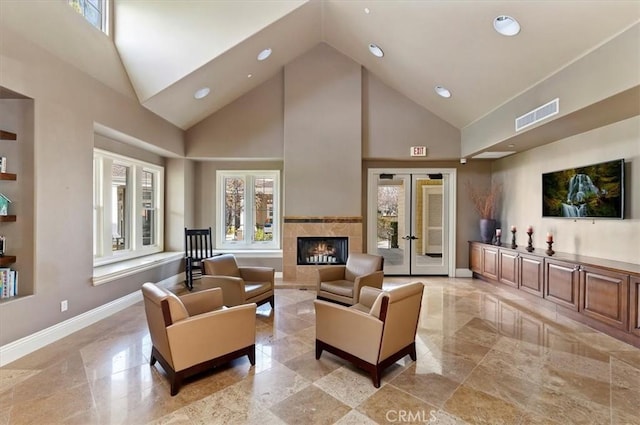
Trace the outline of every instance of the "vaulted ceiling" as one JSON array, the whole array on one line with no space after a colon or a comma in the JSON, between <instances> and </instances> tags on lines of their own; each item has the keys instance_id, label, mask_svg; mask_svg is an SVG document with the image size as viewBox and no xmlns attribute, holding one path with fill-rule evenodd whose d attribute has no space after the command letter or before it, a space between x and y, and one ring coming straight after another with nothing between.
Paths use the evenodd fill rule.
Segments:
<instances>
[{"instance_id":1,"label":"vaulted ceiling","mask_svg":"<svg viewBox=\"0 0 640 425\"><path fill-rule=\"evenodd\" d=\"M497 0L135 0L113 0L113 42L88 24L63 1L0 0L0 21L120 93L138 100L142 105L182 129L187 129L282 71L284 66L319 43L326 43L361 65L389 86L454 126L462 130L640 22L640 0ZM498 15L509 15L518 20L522 28L518 35L506 38L493 30L492 22ZM447 87L453 94L449 99L440 98L433 89L437 84ZM375 57L367 49L372 42L384 49L384 58ZM200 100L194 99L195 90L208 86L212 93ZM258 52L271 47L273 54L264 61L257 61ZM611 64L613 79L618 64ZM551 99L539 99L541 104Z\"/></svg>"},{"instance_id":2,"label":"vaulted ceiling","mask_svg":"<svg viewBox=\"0 0 640 425\"><path fill-rule=\"evenodd\" d=\"M275 75L286 64L318 43L324 42L356 61L394 89L458 128L463 128L594 49L640 20L640 1L483 1L428 0L420 1L356 1L334 0L288 1L217 1L114 0L115 44L140 102L147 108L183 129L188 128ZM493 30L492 22L497 15L510 15L518 20L523 30L515 37L504 37ZM435 85L445 86L453 93L451 98L443 99L434 92ZM202 100L194 100L194 92L201 87L210 87L211 94ZM384 57L376 58L367 49L372 42L384 49ZM273 54L261 63L256 57L264 48L271 48Z\"/></svg>"}]
</instances>

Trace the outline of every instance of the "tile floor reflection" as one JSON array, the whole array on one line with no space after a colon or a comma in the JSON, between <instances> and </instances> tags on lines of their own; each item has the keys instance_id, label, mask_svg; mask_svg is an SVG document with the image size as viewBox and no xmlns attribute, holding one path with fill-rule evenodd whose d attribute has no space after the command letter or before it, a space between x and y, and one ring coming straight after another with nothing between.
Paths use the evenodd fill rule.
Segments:
<instances>
[{"instance_id":1,"label":"tile floor reflection","mask_svg":"<svg viewBox=\"0 0 640 425\"><path fill-rule=\"evenodd\" d=\"M279 287L276 291L276 311L267 305L260 306L257 317L256 366L251 367L246 357L186 381L176 397L169 396L169 386L160 365L148 366L151 346L141 302L0 369L0 424L373 424L378 423L493 424L640 424L640 350L592 329L529 304L512 293L473 279L420 278L426 285L417 339L418 361L412 362L408 356L385 370L380 389L374 388L368 375L326 351L318 361L314 356L314 291ZM386 278L386 288L409 281L401 278Z\"/></svg>"}]
</instances>

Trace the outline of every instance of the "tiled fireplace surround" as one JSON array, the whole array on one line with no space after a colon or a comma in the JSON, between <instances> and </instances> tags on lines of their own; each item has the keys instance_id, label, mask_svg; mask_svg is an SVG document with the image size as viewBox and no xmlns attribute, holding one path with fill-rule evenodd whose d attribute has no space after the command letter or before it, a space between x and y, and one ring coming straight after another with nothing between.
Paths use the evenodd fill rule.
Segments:
<instances>
[{"instance_id":1,"label":"tiled fireplace surround","mask_svg":"<svg viewBox=\"0 0 640 425\"><path fill-rule=\"evenodd\" d=\"M362 217L330 216L324 216L314 217L310 216L298 217L290 216L284 218L283 255L283 282L310 285L315 283L316 273L317 268L326 266L305 265L301 266L297 265L297 237L304 237L321 236L334 237L348 237L348 248L350 253L362 253L363 236L363 228Z\"/></svg>"}]
</instances>

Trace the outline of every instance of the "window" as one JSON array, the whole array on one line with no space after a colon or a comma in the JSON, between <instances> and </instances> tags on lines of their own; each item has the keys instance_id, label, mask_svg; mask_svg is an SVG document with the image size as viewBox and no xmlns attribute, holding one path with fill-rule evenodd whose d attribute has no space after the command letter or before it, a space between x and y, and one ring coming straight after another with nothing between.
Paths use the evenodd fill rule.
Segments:
<instances>
[{"instance_id":1,"label":"window","mask_svg":"<svg viewBox=\"0 0 640 425\"><path fill-rule=\"evenodd\" d=\"M162 251L163 207L163 194L164 168L159 166L100 150L94 149L94 202L93 217L94 221L93 242L94 266Z\"/></svg>"},{"instance_id":2,"label":"window","mask_svg":"<svg viewBox=\"0 0 640 425\"><path fill-rule=\"evenodd\" d=\"M218 217L217 248L252 249L279 249L279 225L280 221L279 212L279 171L217 171L218 193Z\"/></svg>"},{"instance_id":3,"label":"window","mask_svg":"<svg viewBox=\"0 0 640 425\"><path fill-rule=\"evenodd\" d=\"M92 25L107 34L107 19L106 21L107 13L107 0L67 0L69 5L80 14L84 16L87 21Z\"/></svg>"}]
</instances>

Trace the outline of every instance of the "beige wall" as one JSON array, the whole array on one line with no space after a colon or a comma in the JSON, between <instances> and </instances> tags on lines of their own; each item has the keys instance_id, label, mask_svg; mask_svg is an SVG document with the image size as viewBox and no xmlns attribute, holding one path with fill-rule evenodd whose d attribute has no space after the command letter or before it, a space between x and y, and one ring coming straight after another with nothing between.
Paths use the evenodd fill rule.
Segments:
<instances>
[{"instance_id":1,"label":"beige wall","mask_svg":"<svg viewBox=\"0 0 640 425\"><path fill-rule=\"evenodd\" d=\"M280 184L282 190L282 185L283 179L282 175L283 165L282 161L197 161L195 165L195 191L197 195L198 202L195 202L195 222L196 226L205 228L211 226L215 233L217 227L216 218L216 198L217 194L216 175L216 171L221 170L281 170ZM278 208L282 209L282 197Z\"/></svg>"},{"instance_id":2,"label":"beige wall","mask_svg":"<svg viewBox=\"0 0 640 425\"><path fill-rule=\"evenodd\" d=\"M514 225L521 229L517 235L519 245L525 245L526 237L524 230L528 224L534 227L533 244L537 247L545 247L545 236L550 230L554 235L554 250L639 264L640 247L640 191L640 116L614 124L568 138L516 155L496 161L493 167L493 179L504 184L504 198L499 219L503 228ZM596 220L580 219L542 218L541 191L541 173L625 158L626 207L624 220L600 219Z\"/></svg>"},{"instance_id":3,"label":"beige wall","mask_svg":"<svg viewBox=\"0 0 640 425\"><path fill-rule=\"evenodd\" d=\"M360 192L361 188L361 69L358 64L325 44L320 44L285 66L284 167L286 171L284 185L285 193L284 216L361 216Z\"/></svg>"},{"instance_id":4,"label":"beige wall","mask_svg":"<svg viewBox=\"0 0 640 425\"><path fill-rule=\"evenodd\" d=\"M93 273L92 244L92 160L94 141L94 122L109 127L155 146L169 155L183 155L182 131L156 116L139 105L136 99L123 95L88 76L26 40L3 24L0 16L0 86L34 99L33 168L33 183L20 189L35 193L32 224L35 237L33 252L33 296L6 301L0 303L0 345L31 334L136 291L145 280L160 280L179 273L180 262L96 287L91 284ZM60 313L60 300L68 300L69 310ZM27 289L30 283L21 276L19 285ZM20 267L28 267L29 263L21 263ZM28 238L32 235L27 232L23 237Z\"/></svg>"},{"instance_id":5,"label":"beige wall","mask_svg":"<svg viewBox=\"0 0 640 425\"><path fill-rule=\"evenodd\" d=\"M207 158L246 159L251 158L270 159L283 157L283 72L274 77L189 129L185 135L185 146L186 156L190 158Z\"/></svg>"},{"instance_id":6,"label":"beige wall","mask_svg":"<svg viewBox=\"0 0 640 425\"><path fill-rule=\"evenodd\" d=\"M568 125L575 129L579 123L574 122L564 123L560 118L639 85L640 81L640 51L637 46L640 35L640 24L636 24L619 36L578 60L481 119L462 129L462 156L467 156L490 147L499 142L515 136L515 118L520 116L558 97L560 113L542 124L532 125L526 132L542 125L551 127ZM640 100L636 93L635 100L636 106ZM567 131L560 127L557 131ZM610 114L606 110L602 114Z\"/></svg>"},{"instance_id":7,"label":"beige wall","mask_svg":"<svg viewBox=\"0 0 640 425\"><path fill-rule=\"evenodd\" d=\"M460 130L435 115L383 83L374 75L363 69L363 158L374 159L424 160L424 158L410 158L410 146L426 146L428 160L460 159Z\"/></svg>"}]
</instances>

